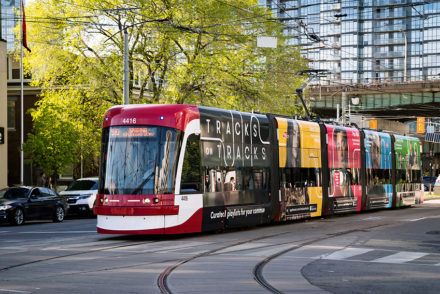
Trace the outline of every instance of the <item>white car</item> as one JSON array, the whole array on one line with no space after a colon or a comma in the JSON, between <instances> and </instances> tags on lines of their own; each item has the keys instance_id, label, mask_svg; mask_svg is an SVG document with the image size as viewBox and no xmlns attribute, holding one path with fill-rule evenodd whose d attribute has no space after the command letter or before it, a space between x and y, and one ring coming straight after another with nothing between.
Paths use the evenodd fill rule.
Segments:
<instances>
[{"instance_id":1,"label":"white car","mask_svg":"<svg viewBox=\"0 0 440 294\"><path fill-rule=\"evenodd\" d=\"M62 197L64 197L69 205L69 212L73 212L93 215L93 208L97 193L98 189L98 177L90 177L88 178L82 178L78 179L73 182L69 186L66 190L59 193Z\"/></svg>"}]
</instances>

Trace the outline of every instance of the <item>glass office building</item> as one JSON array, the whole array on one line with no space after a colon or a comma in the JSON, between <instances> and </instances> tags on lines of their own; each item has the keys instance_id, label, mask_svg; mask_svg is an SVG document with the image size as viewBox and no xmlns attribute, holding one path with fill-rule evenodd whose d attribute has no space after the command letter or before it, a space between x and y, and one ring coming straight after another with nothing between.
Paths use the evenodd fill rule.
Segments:
<instances>
[{"instance_id":1,"label":"glass office building","mask_svg":"<svg viewBox=\"0 0 440 294\"><path fill-rule=\"evenodd\" d=\"M265 3L284 24L284 34L290 36L290 44L301 45L304 54L310 61L310 68L328 70L328 74L316 83L325 88L327 92L333 92L330 96L320 91L319 99L315 99L312 105L316 110L334 108L341 103L341 96L334 93L331 87L343 87L349 95L359 97L361 103L353 108L359 110L389 108L394 106L432 104L438 106L440 95L434 91L427 91L427 83L432 86L440 79L440 1L400 0L341 0L337 1L327 0L267 0ZM430 116L439 116L435 113ZM424 111L430 112L424 107ZM367 87L371 87L369 92Z\"/></svg>"},{"instance_id":2,"label":"glass office building","mask_svg":"<svg viewBox=\"0 0 440 294\"><path fill-rule=\"evenodd\" d=\"M1 0L1 34L3 39L7 41L7 51L14 49L14 44L15 40L14 29L17 25L19 20L17 18L15 12L20 9L20 0Z\"/></svg>"}]
</instances>

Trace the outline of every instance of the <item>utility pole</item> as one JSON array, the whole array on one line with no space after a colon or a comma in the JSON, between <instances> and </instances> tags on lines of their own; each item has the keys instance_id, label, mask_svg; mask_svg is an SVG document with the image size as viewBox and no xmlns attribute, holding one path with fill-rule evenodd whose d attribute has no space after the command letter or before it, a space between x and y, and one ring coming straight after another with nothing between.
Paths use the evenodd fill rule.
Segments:
<instances>
[{"instance_id":1,"label":"utility pole","mask_svg":"<svg viewBox=\"0 0 440 294\"><path fill-rule=\"evenodd\" d=\"M342 92L341 101L341 108L342 120L342 124L345 125L346 123L346 116L347 100L346 95L347 97L346 91Z\"/></svg>"},{"instance_id":2,"label":"utility pole","mask_svg":"<svg viewBox=\"0 0 440 294\"><path fill-rule=\"evenodd\" d=\"M123 80L124 78L123 85L123 103L125 104L129 104L129 73L128 54L128 34L127 27L124 27L124 73Z\"/></svg>"}]
</instances>

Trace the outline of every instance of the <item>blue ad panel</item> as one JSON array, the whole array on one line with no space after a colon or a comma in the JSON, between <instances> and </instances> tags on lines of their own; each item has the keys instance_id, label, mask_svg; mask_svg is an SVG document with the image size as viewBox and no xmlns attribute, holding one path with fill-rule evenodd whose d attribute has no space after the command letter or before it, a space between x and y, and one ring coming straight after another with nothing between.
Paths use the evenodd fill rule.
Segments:
<instances>
[{"instance_id":1,"label":"blue ad panel","mask_svg":"<svg viewBox=\"0 0 440 294\"><path fill-rule=\"evenodd\" d=\"M366 168L381 169L391 169L392 167L391 142L391 138L389 134L381 133L365 130L365 139L366 161Z\"/></svg>"},{"instance_id":2,"label":"blue ad panel","mask_svg":"<svg viewBox=\"0 0 440 294\"><path fill-rule=\"evenodd\" d=\"M391 207L392 203L392 196L391 173L392 165L391 142L391 137L389 134L366 130L365 131L366 170L367 184L367 209L386 207Z\"/></svg>"},{"instance_id":3,"label":"blue ad panel","mask_svg":"<svg viewBox=\"0 0 440 294\"><path fill-rule=\"evenodd\" d=\"M391 208L392 206L392 201L393 193L392 184L384 184L383 187L384 187L386 192L386 196L388 200L388 202L385 207L387 208Z\"/></svg>"}]
</instances>

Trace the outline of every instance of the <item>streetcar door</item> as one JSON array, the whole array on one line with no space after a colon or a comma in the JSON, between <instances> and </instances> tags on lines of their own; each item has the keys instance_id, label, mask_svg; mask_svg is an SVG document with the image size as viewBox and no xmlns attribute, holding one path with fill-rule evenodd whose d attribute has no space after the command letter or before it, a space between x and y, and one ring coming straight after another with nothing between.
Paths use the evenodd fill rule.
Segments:
<instances>
[{"instance_id":1,"label":"streetcar door","mask_svg":"<svg viewBox=\"0 0 440 294\"><path fill-rule=\"evenodd\" d=\"M177 180L176 184L180 184L179 189L176 189L174 204L179 207L179 211L177 215L165 215L165 233L178 233L201 232L201 226L202 204L203 204L202 195L203 191L201 171L201 160L200 135L194 133L188 136L185 136L182 144L181 157L183 154L183 161L179 159L179 165L182 164L177 170L181 170L180 181ZM178 171L177 177L179 177L179 173Z\"/></svg>"}]
</instances>

